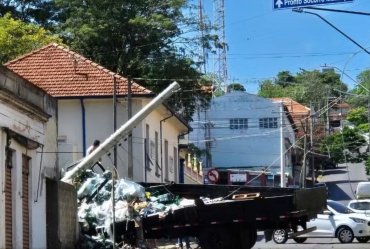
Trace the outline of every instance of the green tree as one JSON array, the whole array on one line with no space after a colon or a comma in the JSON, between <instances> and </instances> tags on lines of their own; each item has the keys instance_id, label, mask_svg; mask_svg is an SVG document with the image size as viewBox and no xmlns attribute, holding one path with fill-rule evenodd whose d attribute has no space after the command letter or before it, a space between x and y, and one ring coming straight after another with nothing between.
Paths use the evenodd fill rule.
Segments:
<instances>
[{"instance_id":1,"label":"green tree","mask_svg":"<svg viewBox=\"0 0 370 249\"><path fill-rule=\"evenodd\" d=\"M349 111L347 116L347 120L357 126L361 125L362 124L367 124L368 122L367 109L364 107L359 107Z\"/></svg>"},{"instance_id":2,"label":"green tree","mask_svg":"<svg viewBox=\"0 0 370 249\"><path fill-rule=\"evenodd\" d=\"M294 85L296 83L296 79L295 78L290 72L291 71L282 71L277 74L277 78L275 82L278 85L282 86L283 88L289 86Z\"/></svg>"},{"instance_id":3,"label":"green tree","mask_svg":"<svg viewBox=\"0 0 370 249\"><path fill-rule=\"evenodd\" d=\"M352 129L345 126L342 132L335 132L331 135L324 137L319 143L319 149L320 153L329 156L336 163L343 163L346 159L350 162L357 162L363 160L357 155L361 155L359 151L360 147L366 145L366 140L361 136L358 133L355 129Z\"/></svg>"},{"instance_id":4,"label":"green tree","mask_svg":"<svg viewBox=\"0 0 370 249\"><path fill-rule=\"evenodd\" d=\"M283 97L287 97L289 96L285 96L285 92L284 88L280 85L276 84L271 80L265 80L261 82L259 86L259 90L258 95L265 98Z\"/></svg>"},{"instance_id":5,"label":"green tree","mask_svg":"<svg viewBox=\"0 0 370 249\"><path fill-rule=\"evenodd\" d=\"M245 92L246 90L242 84L237 83L233 83L233 84L228 85L228 92L235 91L241 91Z\"/></svg>"},{"instance_id":6,"label":"green tree","mask_svg":"<svg viewBox=\"0 0 370 249\"><path fill-rule=\"evenodd\" d=\"M370 175L370 157L367 157L366 161L365 162L365 170L367 175Z\"/></svg>"},{"instance_id":7,"label":"green tree","mask_svg":"<svg viewBox=\"0 0 370 249\"><path fill-rule=\"evenodd\" d=\"M112 1L108 0L92 1L70 0L55 0L59 19L58 31L65 43L75 50L106 67L124 76L130 75L139 83L156 92L160 92L165 88L175 79L179 82L183 91L176 94L170 101L174 108L183 114L185 118L190 119L199 99L202 98L201 84L200 79L202 75L197 69L202 62L194 60L199 45L204 46L206 50L211 52L225 45L218 42L218 37L209 32L215 27L209 26L206 19L200 26L194 11L184 11L195 8L189 4L190 0L120 0ZM198 29L204 30L204 37L198 37Z\"/></svg>"},{"instance_id":8,"label":"green tree","mask_svg":"<svg viewBox=\"0 0 370 249\"><path fill-rule=\"evenodd\" d=\"M369 102L369 92L365 89L370 89L370 70L365 70L360 73L357 77L357 83L358 83L355 88L351 91L351 93L348 97L348 101L351 105L353 107L363 107L368 106Z\"/></svg>"},{"instance_id":9,"label":"green tree","mask_svg":"<svg viewBox=\"0 0 370 249\"><path fill-rule=\"evenodd\" d=\"M20 20L27 23L33 23L41 26L46 29L51 29L57 19L57 14L55 9L54 0L4 0L0 2L0 17L4 17L6 14L10 13L15 19Z\"/></svg>"},{"instance_id":10,"label":"green tree","mask_svg":"<svg viewBox=\"0 0 370 249\"><path fill-rule=\"evenodd\" d=\"M30 24L17 20L13 19L10 14L6 14L5 16L0 18L0 63L4 63L19 56L41 47L52 42L57 42L61 43L61 39L54 35L53 35L48 31L34 24Z\"/></svg>"},{"instance_id":11,"label":"green tree","mask_svg":"<svg viewBox=\"0 0 370 249\"><path fill-rule=\"evenodd\" d=\"M340 97L340 91L345 92L349 89L340 79L340 75L331 71L322 72L317 70L310 71L306 70L302 70L294 76L288 71L279 72L276 79L272 80L266 80L261 83L258 94L259 96L268 98L279 97L288 97L304 105L309 106L312 102L316 110L323 106L325 106L327 101L327 96L333 96Z\"/></svg>"}]
</instances>

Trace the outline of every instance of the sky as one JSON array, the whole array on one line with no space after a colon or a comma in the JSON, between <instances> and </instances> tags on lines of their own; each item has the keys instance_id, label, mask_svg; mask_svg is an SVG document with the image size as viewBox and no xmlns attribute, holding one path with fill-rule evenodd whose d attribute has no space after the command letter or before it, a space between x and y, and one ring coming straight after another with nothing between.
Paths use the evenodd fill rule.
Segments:
<instances>
[{"instance_id":1,"label":"sky","mask_svg":"<svg viewBox=\"0 0 370 249\"><path fill-rule=\"evenodd\" d=\"M337 68L338 73L344 72L354 79L362 71L370 68L370 55L366 53L348 39L315 15L292 12L292 9L280 10L273 10L273 0L225 0L225 19L226 41L229 46L227 53L227 63L229 83L242 83L248 92L254 93L258 91L259 82L276 77L278 72L287 70L294 74L300 72L300 68L308 70L321 69L324 64ZM316 12L345 33L362 46L370 49L370 16L359 15L312 10L307 11ZM365 12L370 12L370 0L356 0L352 3L346 3L316 6L317 7ZM213 21L213 0L204 0L206 15ZM342 80L351 88L355 87L355 82L344 75ZM214 69L213 65L214 55L209 55L208 68L211 73Z\"/></svg>"}]
</instances>

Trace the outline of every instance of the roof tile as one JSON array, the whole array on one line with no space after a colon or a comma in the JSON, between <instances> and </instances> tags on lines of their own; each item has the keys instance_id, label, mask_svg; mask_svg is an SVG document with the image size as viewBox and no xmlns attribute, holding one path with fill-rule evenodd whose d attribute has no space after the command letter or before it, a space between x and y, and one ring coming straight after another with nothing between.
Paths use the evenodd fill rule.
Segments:
<instances>
[{"instance_id":1,"label":"roof tile","mask_svg":"<svg viewBox=\"0 0 370 249\"><path fill-rule=\"evenodd\" d=\"M127 79L111 71L64 47L54 43L48 45L17 58L5 64L5 66L46 91L51 95L55 97L69 97L92 96L106 96L113 95L113 77L116 77L117 87L117 94L127 94ZM132 94L153 94L153 92L133 82L132 87Z\"/></svg>"},{"instance_id":2,"label":"roof tile","mask_svg":"<svg viewBox=\"0 0 370 249\"><path fill-rule=\"evenodd\" d=\"M271 100L276 101L282 101L284 104L288 109L288 110L292 115L297 114L309 114L310 110L309 108L291 99L286 97L281 97L283 98L270 98Z\"/></svg>"}]
</instances>

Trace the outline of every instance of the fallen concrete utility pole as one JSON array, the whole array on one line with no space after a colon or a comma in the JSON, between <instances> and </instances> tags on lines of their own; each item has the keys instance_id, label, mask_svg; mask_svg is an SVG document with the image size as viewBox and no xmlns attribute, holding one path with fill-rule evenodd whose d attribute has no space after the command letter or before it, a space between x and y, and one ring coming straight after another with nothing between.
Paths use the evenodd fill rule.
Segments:
<instances>
[{"instance_id":1,"label":"fallen concrete utility pole","mask_svg":"<svg viewBox=\"0 0 370 249\"><path fill-rule=\"evenodd\" d=\"M64 177L61 180L65 182L72 178L76 173L89 167L93 164L97 162L99 158L108 152L116 145L127 135L131 132L132 129L136 126L147 116L167 99L177 90L181 87L177 82L174 82L162 92L147 105L142 109L135 115L130 119L108 138L96 149L89 155L88 155L74 168L66 173Z\"/></svg>"}]
</instances>

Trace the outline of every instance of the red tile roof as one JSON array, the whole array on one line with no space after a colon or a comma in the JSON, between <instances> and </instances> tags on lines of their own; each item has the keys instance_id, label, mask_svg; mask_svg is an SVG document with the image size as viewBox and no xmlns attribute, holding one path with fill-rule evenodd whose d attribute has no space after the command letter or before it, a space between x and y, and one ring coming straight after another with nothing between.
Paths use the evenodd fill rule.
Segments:
<instances>
[{"instance_id":1,"label":"red tile roof","mask_svg":"<svg viewBox=\"0 0 370 249\"><path fill-rule=\"evenodd\" d=\"M203 85L201 88L201 90L205 93L213 93L214 89L214 85Z\"/></svg>"},{"instance_id":2,"label":"red tile roof","mask_svg":"<svg viewBox=\"0 0 370 249\"><path fill-rule=\"evenodd\" d=\"M109 96L113 95L113 77L116 78L117 86L117 94L123 95L127 94L127 79L121 76L66 48L57 44L50 44L32 52L17 58L5 64L6 67L43 89L54 97L69 97L92 96ZM132 83L132 94L154 94L153 92L141 86L136 83Z\"/></svg>"},{"instance_id":3,"label":"red tile roof","mask_svg":"<svg viewBox=\"0 0 370 249\"><path fill-rule=\"evenodd\" d=\"M347 103L337 103L332 107L335 108L350 108L350 105Z\"/></svg>"},{"instance_id":4,"label":"red tile roof","mask_svg":"<svg viewBox=\"0 0 370 249\"><path fill-rule=\"evenodd\" d=\"M310 109L307 107L291 99L286 97L281 97L283 98L270 98L271 100L276 101L283 101L284 105L285 106L289 109L288 110L293 117L296 115L299 116L305 115L309 115Z\"/></svg>"}]
</instances>

